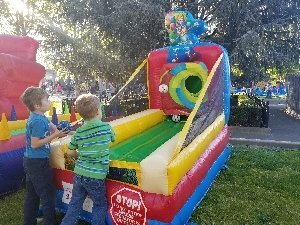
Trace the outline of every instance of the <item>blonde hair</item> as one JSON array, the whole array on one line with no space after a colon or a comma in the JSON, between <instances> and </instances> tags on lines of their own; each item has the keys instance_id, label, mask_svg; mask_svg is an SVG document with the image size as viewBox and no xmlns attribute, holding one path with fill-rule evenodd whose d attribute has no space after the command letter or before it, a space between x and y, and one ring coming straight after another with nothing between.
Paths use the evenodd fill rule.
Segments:
<instances>
[{"instance_id":1,"label":"blonde hair","mask_svg":"<svg viewBox=\"0 0 300 225\"><path fill-rule=\"evenodd\" d=\"M48 97L48 93L44 90L38 87L28 87L23 93L20 98L21 100L24 104L30 111L34 111L36 105L40 105L42 104L42 100L44 97Z\"/></svg>"},{"instance_id":2,"label":"blonde hair","mask_svg":"<svg viewBox=\"0 0 300 225\"><path fill-rule=\"evenodd\" d=\"M98 97L94 95L90 94L82 94L76 99L75 104L76 110L84 120L88 120L93 118L98 114L100 107L100 101Z\"/></svg>"}]
</instances>

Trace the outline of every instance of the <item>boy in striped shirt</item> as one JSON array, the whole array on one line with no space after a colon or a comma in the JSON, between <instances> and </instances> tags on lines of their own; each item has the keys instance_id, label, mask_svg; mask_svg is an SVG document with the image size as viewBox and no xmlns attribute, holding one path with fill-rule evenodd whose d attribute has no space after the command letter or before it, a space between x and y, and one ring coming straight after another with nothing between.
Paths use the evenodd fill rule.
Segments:
<instances>
[{"instance_id":1,"label":"boy in striped shirt","mask_svg":"<svg viewBox=\"0 0 300 225\"><path fill-rule=\"evenodd\" d=\"M100 100L95 95L89 94L83 94L76 99L75 104L77 111L83 119L84 123L81 127L77 129L71 140L67 154L74 157L78 157L75 166L74 172L75 174L73 184L72 196L67 213L63 219L61 225L72 225L76 223L84 201L87 195L93 200L92 217L92 225L105 225L105 217L107 206L105 183L105 179L109 169L109 143L115 140L114 132L109 124L101 121Z\"/></svg>"}]
</instances>

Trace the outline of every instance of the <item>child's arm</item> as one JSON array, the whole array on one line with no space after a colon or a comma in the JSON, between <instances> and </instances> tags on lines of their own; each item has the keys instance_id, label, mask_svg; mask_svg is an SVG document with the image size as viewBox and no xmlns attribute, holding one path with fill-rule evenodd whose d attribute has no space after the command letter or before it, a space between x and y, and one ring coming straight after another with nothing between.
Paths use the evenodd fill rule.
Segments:
<instances>
[{"instance_id":1,"label":"child's arm","mask_svg":"<svg viewBox=\"0 0 300 225\"><path fill-rule=\"evenodd\" d=\"M69 156L74 157L78 157L79 154L78 147L76 139L75 135L76 137L75 133L71 138L71 140L69 144L69 146L66 152L65 153Z\"/></svg>"},{"instance_id":2,"label":"child's arm","mask_svg":"<svg viewBox=\"0 0 300 225\"><path fill-rule=\"evenodd\" d=\"M56 129L56 125L51 122L50 123L50 128L51 134L54 133L57 128Z\"/></svg>"},{"instance_id":3,"label":"child's arm","mask_svg":"<svg viewBox=\"0 0 300 225\"><path fill-rule=\"evenodd\" d=\"M49 143L54 139L58 137L63 137L67 135L65 131L63 130L60 131L56 129L55 130L51 135L47 137L42 139L38 137L31 137L31 147L33 148L37 148Z\"/></svg>"}]
</instances>

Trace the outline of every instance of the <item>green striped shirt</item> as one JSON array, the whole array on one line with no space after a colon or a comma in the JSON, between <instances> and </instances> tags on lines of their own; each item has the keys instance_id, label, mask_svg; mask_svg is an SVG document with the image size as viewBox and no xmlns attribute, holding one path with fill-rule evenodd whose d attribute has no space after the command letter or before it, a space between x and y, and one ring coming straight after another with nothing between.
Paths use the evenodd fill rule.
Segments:
<instances>
[{"instance_id":1,"label":"green striped shirt","mask_svg":"<svg viewBox=\"0 0 300 225\"><path fill-rule=\"evenodd\" d=\"M79 175L97 179L105 179L109 169L109 143L115 140L115 135L111 127L108 123L103 122L98 119L96 119L89 121L85 121L81 127L77 129L75 133L72 137L69 146L69 150L78 150L79 154L78 158L76 162L74 172Z\"/></svg>"}]
</instances>

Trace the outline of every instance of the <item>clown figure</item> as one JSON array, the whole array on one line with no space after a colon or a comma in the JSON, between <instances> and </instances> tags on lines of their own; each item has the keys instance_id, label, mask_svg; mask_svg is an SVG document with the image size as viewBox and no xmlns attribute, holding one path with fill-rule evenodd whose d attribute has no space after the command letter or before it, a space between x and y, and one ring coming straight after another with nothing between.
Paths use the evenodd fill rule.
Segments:
<instances>
[{"instance_id":1,"label":"clown figure","mask_svg":"<svg viewBox=\"0 0 300 225\"><path fill-rule=\"evenodd\" d=\"M207 27L204 21L200 19L194 19L192 15L188 12L184 11L176 11L174 12L170 12L166 15L165 20L165 27L168 31L171 45L178 45L195 44L199 43L199 39L200 35L201 35L207 31Z\"/></svg>"},{"instance_id":2,"label":"clown figure","mask_svg":"<svg viewBox=\"0 0 300 225\"><path fill-rule=\"evenodd\" d=\"M188 31L188 25L183 14L182 13L177 21L176 26L175 33L177 33L179 38L180 38L180 42L185 43L189 41L187 33Z\"/></svg>"}]
</instances>

